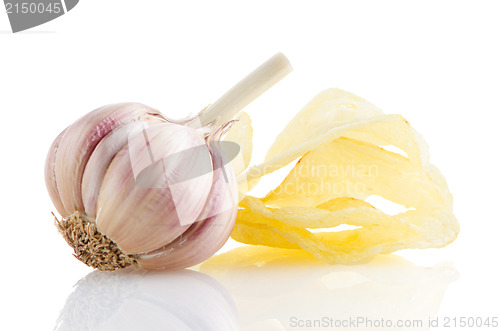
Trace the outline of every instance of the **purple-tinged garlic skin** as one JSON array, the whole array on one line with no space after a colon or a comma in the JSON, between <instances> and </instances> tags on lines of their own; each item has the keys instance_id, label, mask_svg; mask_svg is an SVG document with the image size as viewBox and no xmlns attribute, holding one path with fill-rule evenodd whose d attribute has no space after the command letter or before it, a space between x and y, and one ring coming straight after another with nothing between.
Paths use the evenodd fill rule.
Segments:
<instances>
[{"instance_id":1,"label":"purple-tinged garlic skin","mask_svg":"<svg viewBox=\"0 0 500 331\"><path fill-rule=\"evenodd\" d=\"M178 269L188 267L202 262L210 257L218 251L225 243L229 237L234 226L237 214L237 206L236 202L238 198L237 185L230 165L225 163L220 151L215 148L210 149L214 162L214 176L212 188L204 209L197 222L191 225L185 232L172 242L158 250L153 251L148 254L143 254L138 257L138 261L145 269ZM227 172L225 177L223 171ZM227 177L229 182L225 182Z\"/></svg>"},{"instance_id":2,"label":"purple-tinged garlic skin","mask_svg":"<svg viewBox=\"0 0 500 331\"><path fill-rule=\"evenodd\" d=\"M60 198L66 213L61 216L66 217L77 211L84 211L84 206L81 191L81 184L84 171L90 157L99 142L107 135L120 127L129 123L146 119L155 116L159 116L160 112L141 104L133 103L118 104L110 105L96 109L78 120L68 128L63 138L60 142L55 158L55 176Z\"/></svg>"},{"instance_id":3,"label":"purple-tinged garlic skin","mask_svg":"<svg viewBox=\"0 0 500 331\"><path fill-rule=\"evenodd\" d=\"M127 145L129 137L130 131L140 130L143 126L141 122L134 122L123 126L113 131L104 137L98 144L88 160L82 179L82 196L84 207L84 211L89 218L95 219L97 215L97 203L98 195L101 189L103 179L110 165L117 153Z\"/></svg>"},{"instance_id":4,"label":"purple-tinged garlic skin","mask_svg":"<svg viewBox=\"0 0 500 331\"><path fill-rule=\"evenodd\" d=\"M78 224L84 233L78 238L88 238L94 236L96 231L108 238L100 243L113 245L112 249L92 249L91 258L86 253L85 263L102 270L122 269L124 264L113 264L117 257L105 255L113 251L121 256L127 255L144 269L178 269L192 266L210 257L227 241L233 228L237 211L237 195L236 180L231 168L224 160L224 155L206 139L202 130L197 130L169 120L152 108L136 103L125 103L102 107L84 116L60 134L50 148L45 164L45 178L49 194L57 210L63 218L58 228L71 246L82 255L81 243L70 240L79 229L71 228L71 224ZM203 152L189 154L176 162L168 157L192 149ZM182 175L200 172L198 164L208 164L208 171L184 180ZM142 139L143 133L148 142L141 147L133 141ZM96 226L81 226L93 222Z\"/></svg>"},{"instance_id":5,"label":"purple-tinged garlic skin","mask_svg":"<svg viewBox=\"0 0 500 331\"><path fill-rule=\"evenodd\" d=\"M204 140L196 130L176 124L164 123L149 128L145 131L149 140L148 144L140 144L141 150L132 152L130 149L136 145L133 140L118 153L113 160L104 178L98 200L97 207L98 212L96 221L98 229L116 243L124 251L130 254L136 254L145 253L159 248L169 243L186 231L191 224L195 222L202 211L212 186L213 176L211 172L184 182L172 185L168 182L175 182L175 176L199 162L198 157L200 153L191 153L194 159L184 158L172 166L166 160L164 165L162 160L170 155L185 151L196 146L205 146L207 155L209 153ZM149 181L145 188L134 176L133 168L140 167L136 162L142 162L143 166L152 164L149 153L149 147L156 163L162 166L157 173L146 174ZM138 138L143 137L139 133ZM211 163L210 158L207 163Z\"/></svg>"},{"instance_id":6,"label":"purple-tinged garlic skin","mask_svg":"<svg viewBox=\"0 0 500 331\"><path fill-rule=\"evenodd\" d=\"M59 148L59 145L63 137L67 130L67 128L62 131L54 141L50 147L46 158L45 167L45 181L48 192L51 199L57 211L61 215L68 215L64 207L60 197L59 191L57 187L55 173L55 161L57 152Z\"/></svg>"}]
</instances>

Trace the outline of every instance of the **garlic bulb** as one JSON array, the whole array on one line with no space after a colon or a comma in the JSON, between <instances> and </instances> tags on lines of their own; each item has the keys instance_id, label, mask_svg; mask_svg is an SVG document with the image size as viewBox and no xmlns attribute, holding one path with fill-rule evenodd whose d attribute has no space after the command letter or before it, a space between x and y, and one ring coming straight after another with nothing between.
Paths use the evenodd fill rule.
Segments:
<instances>
[{"instance_id":1,"label":"garlic bulb","mask_svg":"<svg viewBox=\"0 0 500 331\"><path fill-rule=\"evenodd\" d=\"M50 148L45 165L45 179L49 194L62 219L55 221L58 229L74 251L77 258L88 265L101 270L112 270L134 265L147 269L177 269L192 266L210 257L227 241L233 228L237 212L238 195L235 177L229 163L227 152L219 141L221 137L230 127L232 118L244 107L291 71L287 58L278 53L244 79L211 106L196 117L183 121L176 121L169 119L153 108L137 103L127 103L105 106L90 112L63 131L55 140Z\"/></svg>"}]
</instances>

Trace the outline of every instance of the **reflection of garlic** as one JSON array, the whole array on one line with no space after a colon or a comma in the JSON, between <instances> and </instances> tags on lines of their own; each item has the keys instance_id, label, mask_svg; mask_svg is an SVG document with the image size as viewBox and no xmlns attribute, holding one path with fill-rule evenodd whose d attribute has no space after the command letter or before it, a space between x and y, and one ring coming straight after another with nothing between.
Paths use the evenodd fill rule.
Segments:
<instances>
[{"instance_id":1,"label":"reflection of garlic","mask_svg":"<svg viewBox=\"0 0 500 331\"><path fill-rule=\"evenodd\" d=\"M73 293L68 297L57 321L56 330L61 331L77 331L90 330L94 331L179 330L202 330L225 331L237 330L237 313L234 303L224 287L213 278L205 274L190 270L155 272L128 270L122 270L114 273L92 272L78 282Z\"/></svg>"},{"instance_id":2,"label":"reflection of garlic","mask_svg":"<svg viewBox=\"0 0 500 331\"><path fill-rule=\"evenodd\" d=\"M227 240L234 225L238 197L234 174L218 141L235 114L292 70L287 60L281 53L266 62L197 117L180 122L168 119L156 110L137 103L118 104L100 108L88 114L63 131L56 139L50 149L46 160L45 177L50 196L57 210L64 219L56 223L69 245L73 247L78 259L94 268L109 270L135 265L146 269L181 268L197 264L215 253Z\"/></svg>"}]
</instances>

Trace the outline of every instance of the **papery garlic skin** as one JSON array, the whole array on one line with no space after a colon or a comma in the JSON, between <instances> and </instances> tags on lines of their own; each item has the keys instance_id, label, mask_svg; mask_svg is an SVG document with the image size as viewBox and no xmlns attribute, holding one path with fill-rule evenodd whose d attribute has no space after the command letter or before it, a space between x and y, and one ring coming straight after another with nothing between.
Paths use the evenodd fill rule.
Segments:
<instances>
[{"instance_id":1,"label":"papery garlic skin","mask_svg":"<svg viewBox=\"0 0 500 331\"><path fill-rule=\"evenodd\" d=\"M91 218L95 219L97 215L97 200L104 177L110 165L117 153L127 145L130 134L138 133L144 128L145 124L142 120L141 122L134 122L121 127L113 131L101 140L91 155L85 169L82 179L82 198L86 215ZM162 119L150 119L145 123L162 123Z\"/></svg>"},{"instance_id":2,"label":"papery garlic skin","mask_svg":"<svg viewBox=\"0 0 500 331\"><path fill-rule=\"evenodd\" d=\"M97 204L98 213L96 222L98 229L119 245L121 249L130 254L146 253L164 246L186 231L191 224L195 222L202 211L212 186L212 172L172 186L168 181L175 181L175 177L185 169L197 164L199 153L190 153L194 159L189 159L190 155L177 161L173 168L167 168L170 164L162 164L167 156L184 151L197 146L206 146L204 140L196 130L176 124L165 123L146 129L149 140L148 145L143 144L137 161L131 159L134 153L130 151L131 146L137 145L133 141L126 146L116 155L107 171L103 181ZM152 148L156 164L162 165L157 173L146 174L150 182L145 187L134 177L133 170L136 161L151 164L148 147Z\"/></svg>"},{"instance_id":3,"label":"papery garlic skin","mask_svg":"<svg viewBox=\"0 0 500 331\"><path fill-rule=\"evenodd\" d=\"M195 129L170 121L154 109L140 104L128 103L102 107L88 114L69 127L58 136L51 147L46 160L45 175L48 190L54 205L63 218L57 225L68 243L75 249L75 256L89 265L102 270L111 270L134 264L146 269L177 269L191 266L204 260L214 254L227 240L234 225L237 209L237 196L236 181L230 166L224 167L224 156L215 148L208 146L202 129ZM148 142L138 149L134 139L140 139L143 135L147 136ZM208 164L208 172L197 174L198 164ZM184 153L182 158L173 163L169 156ZM193 173L193 178L184 181L185 173ZM195 153L184 152L190 150L199 151ZM142 178L137 177L137 168Z\"/></svg>"},{"instance_id":4,"label":"papery garlic skin","mask_svg":"<svg viewBox=\"0 0 500 331\"><path fill-rule=\"evenodd\" d=\"M142 104L134 103L126 103L105 106L97 109L89 113L77 121L67 129L59 143L54 158L54 172L60 199L65 210L58 210L64 218L77 211L83 211L84 207L81 192L81 182L86 165L92 153L98 144L107 134L120 127L129 123L157 116L161 116L159 112ZM46 168L52 167L52 164L47 164ZM49 155L53 155L54 151L49 151Z\"/></svg>"},{"instance_id":5,"label":"papery garlic skin","mask_svg":"<svg viewBox=\"0 0 500 331\"><path fill-rule=\"evenodd\" d=\"M68 214L65 209L61 200L58 188L57 187L55 173L55 161L57 152L59 148L59 145L63 137L67 130L67 128L62 131L54 141L50 147L46 158L44 171L45 179L46 186L50 197L56 209L60 215L67 216Z\"/></svg>"},{"instance_id":6,"label":"papery garlic skin","mask_svg":"<svg viewBox=\"0 0 500 331\"><path fill-rule=\"evenodd\" d=\"M201 221L195 223L181 235L176 239L159 250L154 251L147 254L143 254L138 257L139 264L148 269L158 269L166 267L176 269L188 267L202 262L214 254L223 246L233 229L237 213L237 209L227 205L233 201L237 201L238 195L237 187L232 168L229 164L226 164L222 153L215 145L210 149L214 162L214 168L213 185L203 211L199 218ZM230 181L226 182L226 178Z\"/></svg>"}]
</instances>

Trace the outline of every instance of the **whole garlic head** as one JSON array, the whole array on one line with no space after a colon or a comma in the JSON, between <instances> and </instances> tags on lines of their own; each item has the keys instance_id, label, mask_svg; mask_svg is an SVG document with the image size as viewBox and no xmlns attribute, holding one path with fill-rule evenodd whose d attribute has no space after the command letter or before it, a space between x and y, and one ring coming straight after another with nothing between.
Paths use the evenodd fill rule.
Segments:
<instances>
[{"instance_id":1,"label":"whole garlic head","mask_svg":"<svg viewBox=\"0 0 500 331\"><path fill-rule=\"evenodd\" d=\"M243 155L238 154L240 145L229 141L219 141L239 111L291 72L291 64L283 54L278 53L265 62L194 118L179 122L168 119L156 110L138 103L125 103L106 106L92 111L59 134L50 148L45 165L45 179L49 195L63 220L56 220L57 227L74 251L77 258L88 265L101 270L113 270L134 265L147 269L178 269L194 265L210 257L227 241L234 226L238 202L247 190L246 179L237 184L230 162L237 154L241 162L234 163L238 176L247 167L251 153L251 127L247 118L236 135L244 138Z\"/></svg>"},{"instance_id":2,"label":"whole garlic head","mask_svg":"<svg viewBox=\"0 0 500 331\"><path fill-rule=\"evenodd\" d=\"M191 266L203 261L215 253L228 239L235 222L238 196L235 177L224 153L218 143L223 127L206 137L204 128L195 129L181 123L167 119L156 110L138 103L126 103L102 107L91 112L63 131L56 139L49 150L45 167L45 179L50 196L57 210L63 218L57 225L67 242L74 248L76 258L97 269L110 270L136 265L145 269L177 269Z\"/></svg>"}]
</instances>

